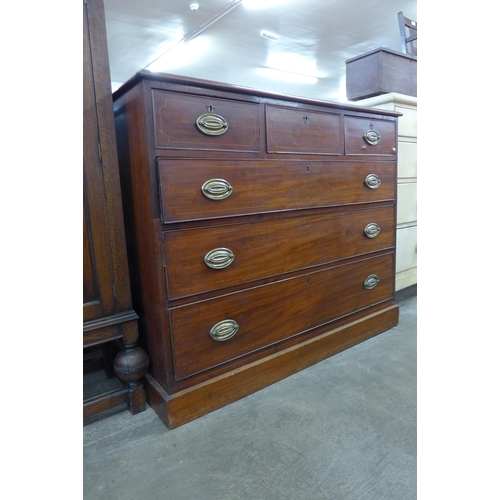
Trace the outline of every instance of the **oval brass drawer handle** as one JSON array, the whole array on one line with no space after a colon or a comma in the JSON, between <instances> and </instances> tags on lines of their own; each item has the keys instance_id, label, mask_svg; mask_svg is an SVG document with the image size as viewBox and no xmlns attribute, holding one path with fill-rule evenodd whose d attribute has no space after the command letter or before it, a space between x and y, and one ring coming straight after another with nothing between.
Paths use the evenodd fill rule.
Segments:
<instances>
[{"instance_id":1,"label":"oval brass drawer handle","mask_svg":"<svg viewBox=\"0 0 500 500\"><path fill-rule=\"evenodd\" d=\"M377 132L373 130L373 123L370 123L370 130L366 131L363 137L368 144L373 146L378 144L380 142L381 138L381 137Z\"/></svg>"},{"instance_id":2,"label":"oval brass drawer handle","mask_svg":"<svg viewBox=\"0 0 500 500\"><path fill-rule=\"evenodd\" d=\"M203 133L207 135L217 136L225 133L228 129L228 124L226 120L221 116L217 114L209 112L201 115L197 118L196 123L197 128Z\"/></svg>"},{"instance_id":3,"label":"oval brass drawer handle","mask_svg":"<svg viewBox=\"0 0 500 500\"><path fill-rule=\"evenodd\" d=\"M375 174L369 174L365 179L365 183L368 187L372 189L376 189L381 185L381 181L379 177Z\"/></svg>"},{"instance_id":4,"label":"oval brass drawer handle","mask_svg":"<svg viewBox=\"0 0 500 500\"><path fill-rule=\"evenodd\" d=\"M375 223L370 223L365 227L364 231L365 235L369 238L375 238L381 232L381 228Z\"/></svg>"},{"instance_id":5,"label":"oval brass drawer handle","mask_svg":"<svg viewBox=\"0 0 500 500\"><path fill-rule=\"evenodd\" d=\"M210 251L205 255L204 260L205 264L209 267L213 269L222 269L227 267L232 264L235 258L234 253L230 249L224 248L217 248Z\"/></svg>"},{"instance_id":6,"label":"oval brass drawer handle","mask_svg":"<svg viewBox=\"0 0 500 500\"><path fill-rule=\"evenodd\" d=\"M219 322L212 327L210 331L210 335L213 340L218 341L226 341L230 339L235 336L239 329L238 323L234 320L228 319Z\"/></svg>"},{"instance_id":7,"label":"oval brass drawer handle","mask_svg":"<svg viewBox=\"0 0 500 500\"><path fill-rule=\"evenodd\" d=\"M364 284L364 288L368 290L375 288L378 284L380 280L378 276L375 274L371 274L365 279Z\"/></svg>"},{"instance_id":8,"label":"oval brass drawer handle","mask_svg":"<svg viewBox=\"0 0 500 500\"><path fill-rule=\"evenodd\" d=\"M212 200L222 200L230 196L233 191L233 188L229 182L223 179L209 179L202 185L201 189L204 196Z\"/></svg>"}]
</instances>

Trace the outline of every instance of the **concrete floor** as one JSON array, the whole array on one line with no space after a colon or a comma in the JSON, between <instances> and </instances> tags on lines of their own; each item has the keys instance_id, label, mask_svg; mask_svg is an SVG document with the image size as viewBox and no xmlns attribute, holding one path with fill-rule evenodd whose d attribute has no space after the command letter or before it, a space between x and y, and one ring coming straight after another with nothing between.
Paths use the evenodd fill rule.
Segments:
<instances>
[{"instance_id":1,"label":"concrete floor","mask_svg":"<svg viewBox=\"0 0 500 500\"><path fill-rule=\"evenodd\" d=\"M400 324L394 328L252 395L174 430L168 430L151 409L134 416L123 412L84 427L84 500L399 500L417 499L417 296L400 299Z\"/></svg>"}]
</instances>

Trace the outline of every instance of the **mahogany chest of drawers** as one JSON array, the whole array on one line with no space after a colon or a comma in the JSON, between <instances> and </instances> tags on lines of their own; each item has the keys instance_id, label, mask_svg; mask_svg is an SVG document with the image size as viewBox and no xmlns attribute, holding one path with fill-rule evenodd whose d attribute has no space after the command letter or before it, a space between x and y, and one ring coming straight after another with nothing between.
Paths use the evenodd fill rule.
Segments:
<instances>
[{"instance_id":1,"label":"mahogany chest of drawers","mask_svg":"<svg viewBox=\"0 0 500 500\"><path fill-rule=\"evenodd\" d=\"M398 307L394 302L397 129L397 113L282 95L195 79L140 72L113 95L134 306L139 315L141 337L152 362L145 380L149 402L168 427L175 427L236 400L398 324Z\"/></svg>"}]
</instances>

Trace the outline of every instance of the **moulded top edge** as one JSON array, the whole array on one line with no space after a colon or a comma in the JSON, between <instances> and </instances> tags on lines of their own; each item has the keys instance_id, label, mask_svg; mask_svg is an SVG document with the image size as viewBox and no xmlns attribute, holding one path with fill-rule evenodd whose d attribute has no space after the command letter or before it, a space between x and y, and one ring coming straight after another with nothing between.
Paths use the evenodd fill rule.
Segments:
<instances>
[{"instance_id":1,"label":"moulded top edge","mask_svg":"<svg viewBox=\"0 0 500 500\"><path fill-rule=\"evenodd\" d=\"M349 59L345 61L346 64L356 60L361 59L370 55L374 54L378 52L384 52L392 54L396 56L400 56L400 57L417 61L417 57L413 55L400 52L391 49L380 47L375 49L359 55Z\"/></svg>"},{"instance_id":2,"label":"moulded top edge","mask_svg":"<svg viewBox=\"0 0 500 500\"><path fill-rule=\"evenodd\" d=\"M345 104L337 102L270 92L253 88L241 86L225 83L171 74L150 72L151 71L143 70L136 74L123 85L113 93L113 100L118 98L142 80L148 80L166 84L183 85L187 87L194 87L250 95L283 101L288 101L313 105L320 105L334 109L364 112L371 114L381 114L394 117L401 116L401 113L388 110L374 110L370 108L351 104Z\"/></svg>"}]
</instances>

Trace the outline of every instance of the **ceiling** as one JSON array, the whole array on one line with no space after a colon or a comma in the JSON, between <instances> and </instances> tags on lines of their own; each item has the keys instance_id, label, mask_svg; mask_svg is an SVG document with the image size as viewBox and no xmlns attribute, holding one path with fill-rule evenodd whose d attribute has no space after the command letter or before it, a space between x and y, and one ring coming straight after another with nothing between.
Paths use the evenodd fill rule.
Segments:
<instances>
[{"instance_id":1,"label":"ceiling","mask_svg":"<svg viewBox=\"0 0 500 500\"><path fill-rule=\"evenodd\" d=\"M112 85L113 91L139 71L145 69L222 82L285 94L345 102L345 61L379 47L401 51L397 14L400 10L409 18L417 21L417 0L104 0ZM276 40L261 37L262 29L280 37Z\"/></svg>"}]
</instances>

